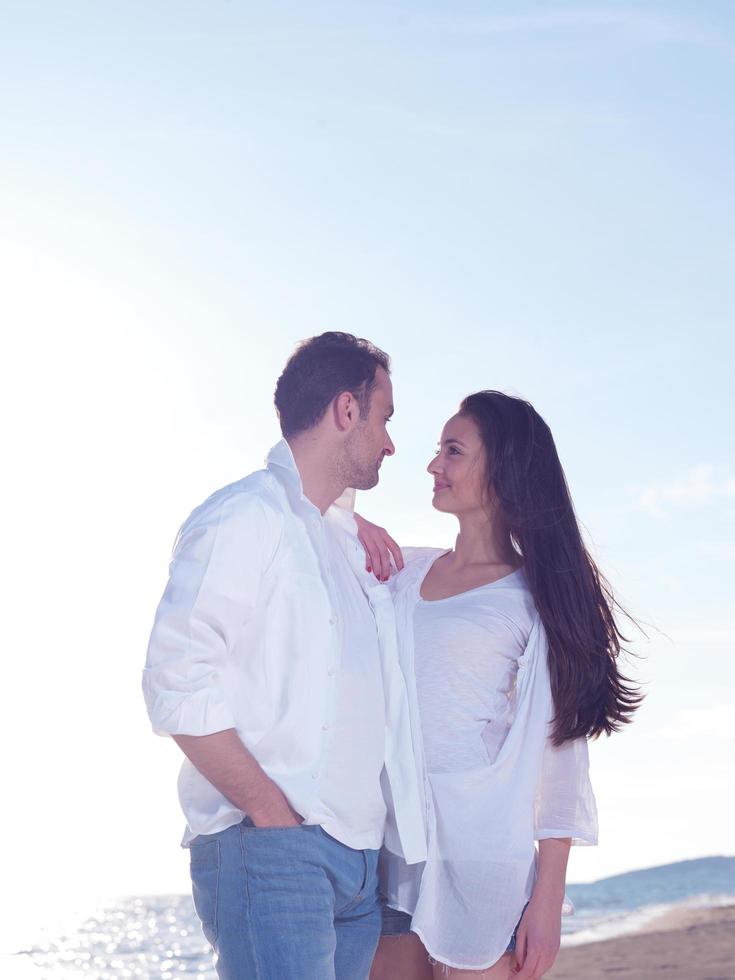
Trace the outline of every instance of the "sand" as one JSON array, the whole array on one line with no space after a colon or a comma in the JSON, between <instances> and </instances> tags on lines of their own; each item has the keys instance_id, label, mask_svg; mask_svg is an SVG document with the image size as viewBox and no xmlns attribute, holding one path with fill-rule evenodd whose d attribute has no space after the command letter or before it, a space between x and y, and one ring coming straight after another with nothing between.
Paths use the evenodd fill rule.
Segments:
<instances>
[{"instance_id":1,"label":"sand","mask_svg":"<svg viewBox=\"0 0 735 980\"><path fill-rule=\"evenodd\" d=\"M545 975L545 980L735 980L735 905L712 909L677 909L648 924L645 929L631 935L561 950L553 969Z\"/></svg>"}]
</instances>

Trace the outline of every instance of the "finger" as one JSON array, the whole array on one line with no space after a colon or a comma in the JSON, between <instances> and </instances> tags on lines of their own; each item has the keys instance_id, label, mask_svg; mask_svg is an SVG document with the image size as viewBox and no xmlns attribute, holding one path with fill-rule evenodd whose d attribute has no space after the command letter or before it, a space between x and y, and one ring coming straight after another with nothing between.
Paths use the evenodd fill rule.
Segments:
<instances>
[{"instance_id":1,"label":"finger","mask_svg":"<svg viewBox=\"0 0 735 980\"><path fill-rule=\"evenodd\" d=\"M528 950L521 970L516 976L515 980L536 980L539 975L537 971L539 963L539 956L535 950Z\"/></svg>"},{"instance_id":2,"label":"finger","mask_svg":"<svg viewBox=\"0 0 735 980\"><path fill-rule=\"evenodd\" d=\"M381 581L387 581L390 576L391 567L390 560L390 553L384 539L380 541L380 563Z\"/></svg>"},{"instance_id":3,"label":"finger","mask_svg":"<svg viewBox=\"0 0 735 980\"><path fill-rule=\"evenodd\" d=\"M378 542L371 542L369 553L370 555L370 562L373 573L378 580L382 580L382 562L380 546Z\"/></svg>"},{"instance_id":4,"label":"finger","mask_svg":"<svg viewBox=\"0 0 735 980\"><path fill-rule=\"evenodd\" d=\"M537 968L537 975L540 979L551 969L555 962L558 951L547 950L542 953L539 958L539 962Z\"/></svg>"},{"instance_id":5,"label":"finger","mask_svg":"<svg viewBox=\"0 0 735 980\"><path fill-rule=\"evenodd\" d=\"M404 562L401 549L398 545L390 536L386 535L386 544L393 558L396 568L400 571L404 566Z\"/></svg>"},{"instance_id":6,"label":"finger","mask_svg":"<svg viewBox=\"0 0 735 980\"><path fill-rule=\"evenodd\" d=\"M372 560L370 552L370 547L366 538L360 529L358 533L358 540L362 546L365 552L365 563L366 571L371 572L372 570Z\"/></svg>"},{"instance_id":7,"label":"finger","mask_svg":"<svg viewBox=\"0 0 735 980\"><path fill-rule=\"evenodd\" d=\"M517 978L525 975L524 970L527 958L525 947L525 938L522 942L518 937L516 943L516 947L513 955L515 963L514 975L514 980L517 980Z\"/></svg>"},{"instance_id":8,"label":"finger","mask_svg":"<svg viewBox=\"0 0 735 980\"><path fill-rule=\"evenodd\" d=\"M365 552L366 568L370 571L373 561L372 552L373 548L372 541L369 535L365 533L361 529L358 534L358 539Z\"/></svg>"},{"instance_id":9,"label":"finger","mask_svg":"<svg viewBox=\"0 0 735 980\"><path fill-rule=\"evenodd\" d=\"M518 927L516 935L515 957L519 967L523 967L527 953L527 933L524 922Z\"/></svg>"},{"instance_id":10,"label":"finger","mask_svg":"<svg viewBox=\"0 0 735 980\"><path fill-rule=\"evenodd\" d=\"M534 972L530 967L530 960L527 959L526 963L514 974L514 980L536 980L536 976Z\"/></svg>"},{"instance_id":11,"label":"finger","mask_svg":"<svg viewBox=\"0 0 735 980\"><path fill-rule=\"evenodd\" d=\"M382 529L376 528L375 533L370 536L368 546L371 559L372 570L379 581L384 581L389 573L389 556L384 538L384 533Z\"/></svg>"}]
</instances>

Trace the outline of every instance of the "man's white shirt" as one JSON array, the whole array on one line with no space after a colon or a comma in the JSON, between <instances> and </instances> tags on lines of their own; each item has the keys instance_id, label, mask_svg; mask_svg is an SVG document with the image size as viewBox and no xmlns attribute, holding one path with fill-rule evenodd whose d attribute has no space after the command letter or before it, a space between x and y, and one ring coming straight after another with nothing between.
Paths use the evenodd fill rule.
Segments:
<instances>
[{"instance_id":1,"label":"man's white shirt","mask_svg":"<svg viewBox=\"0 0 735 980\"><path fill-rule=\"evenodd\" d=\"M380 789L381 776L399 838L393 841L409 862L424 861L426 843L423 810L414 761L405 680L399 667L392 600L388 589L367 573L352 514L333 506L324 517L305 496L289 445L282 439L269 454L267 467L213 494L185 521L176 543L167 586L157 611L143 675L143 688L153 729L160 734L205 735L232 728L307 823L317 823L349 847L380 847L385 819L385 806ZM179 797L188 824L183 843L200 834L213 834L241 821L244 815L185 759L179 778Z\"/></svg>"}]
</instances>

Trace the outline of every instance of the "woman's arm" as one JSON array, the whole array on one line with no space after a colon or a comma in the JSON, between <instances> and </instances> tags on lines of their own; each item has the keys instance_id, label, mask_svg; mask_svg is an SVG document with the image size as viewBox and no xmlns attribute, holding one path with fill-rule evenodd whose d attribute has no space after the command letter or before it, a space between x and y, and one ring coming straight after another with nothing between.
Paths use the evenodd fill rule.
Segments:
<instances>
[{"instance_id":1,"label":"woman's arm","mask_svg":"<svg viewBox=\"0 0 735 980\"><path fill-rule=\"evenodd\" d=\"M545 745L540 779L534 809L535 835L539 842L539 859L535 886L517 933L514 980L537 980L552 966L559 949L566 871L571 843L595 844L597 839L597 819L595 802L589 778L588 748L586 739L580 738L556 747L549 736Z\"/></svg>"},{"instance_id":2,"label":"woman's arm","mask_svg":"<svg viewBox=\"0 0 735 980\"><path fill-rule=\"evenodd\" d=\"M355 512L354 516L358 529L358 538L366 551L366 568L368 572L373 572L378 580L385 582L391 577L391 558L399 572L404 566L403 556L400 548L384 528L374 525Z\"/></svg>"},{"instance_id":3,"label":"woman's arm","mask_svg":"<svg viewBox=\"0 0 735 980\"><path fill-rule=\"evenodd\" d=\"M532 895L518 928L513 970L515 980L537 980L552 967L559 949L561 930L561 914L565 891L566 870L572 838L548 838L540 841L537 877Z\"/></svg>"},{"instance_id":4,"label":"woman's arm","mask_svg":"<svg viewBox=\"0 0 735 980\"><path fill-rule=\"evenodd\" d=\"M589 759L587 739L580 738L565 742L560 746L555 746L550 736L546 742L543 755L541 772L534 807L535 836L538 841L547 838L571 838L573 844L593 845L597 844L597 810L589 775Z\"/></svg>"}]
</instances>

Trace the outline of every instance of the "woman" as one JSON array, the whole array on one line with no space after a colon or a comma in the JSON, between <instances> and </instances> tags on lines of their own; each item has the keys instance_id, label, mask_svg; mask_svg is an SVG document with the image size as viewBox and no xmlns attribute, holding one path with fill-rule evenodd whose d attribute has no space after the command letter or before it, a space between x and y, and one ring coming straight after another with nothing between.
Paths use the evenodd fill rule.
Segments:
<instances>
[{"instance_id":1,"label":"woman","mask_svg":"<svg viewBox=\"0 0 735 980\"><path fill-rule=\"evenodd\" d=\"M423 865L407 865L395 851L390 824L381 858L381 883L386 903L383 934L370 980L433 980L482 976L488 980L537 980L551 967L559 947L566 867L570 843L596 844L596 809L588 777L587 738L615 731L630 720L642 697L617 668L622 637L614 618L616 603L583 543L550 430L529 403L491 390L469 395L444 427L438 452L427 468L434 479L434 508L458 517L459 531L454 550L407 549L405 569L392 579L402 661L409 687L427 815L428 857ZM384 580L391 552L401 565L399 550L383 530L357 518L369 566Z\"/></svg>"}]
</instances>

